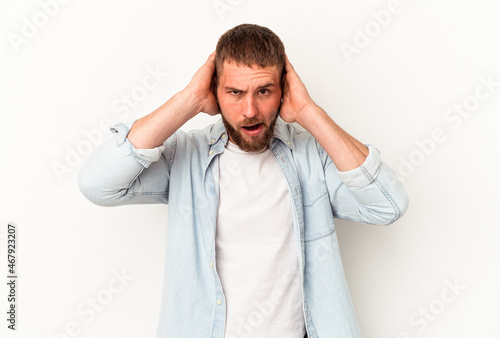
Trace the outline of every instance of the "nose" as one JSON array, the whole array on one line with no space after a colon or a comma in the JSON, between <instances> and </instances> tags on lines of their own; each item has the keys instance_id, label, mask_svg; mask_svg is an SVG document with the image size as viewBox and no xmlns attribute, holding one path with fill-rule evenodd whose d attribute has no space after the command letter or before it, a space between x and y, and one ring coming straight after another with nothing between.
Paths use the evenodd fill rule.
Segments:
<instances>
[{"instance_id":1,"label":"nose","mask_svg":"<svg viewBox=\"0 0 500 338\"><path fill-rule=\"evenodd\" d=\"M248 95L248 96L244 101L243 111L243 115L248 118L250 118L254 117L258 114L257 103L252 96L253 95Z\"/></svg>"}]
</instances>

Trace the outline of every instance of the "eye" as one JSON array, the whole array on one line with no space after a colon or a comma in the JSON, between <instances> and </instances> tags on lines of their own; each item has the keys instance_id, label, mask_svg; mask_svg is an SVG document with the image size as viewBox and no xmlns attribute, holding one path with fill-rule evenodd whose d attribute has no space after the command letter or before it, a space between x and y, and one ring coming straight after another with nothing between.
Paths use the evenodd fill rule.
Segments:
<instances>
[{"instance_id":1,"label":"eye","mask_svg":"<svg viewBox=\"0 0 500 338\"><path fill-rule=\"evenodd\" d=\"M232 95L239 95L240 93L241 92L236 90L232 90L228 92Z\"/></svg>"},{"instance_id":2,"label":"eye","mask_svg":"<svg viewBox=\"0 0 500 338\"><path fill-rule=\"evenodd\" d=\"M267 89L260 89L258 92L259 94L264 95L268 94L269 92L269 90Z\"/></svg>"}]
</instances>

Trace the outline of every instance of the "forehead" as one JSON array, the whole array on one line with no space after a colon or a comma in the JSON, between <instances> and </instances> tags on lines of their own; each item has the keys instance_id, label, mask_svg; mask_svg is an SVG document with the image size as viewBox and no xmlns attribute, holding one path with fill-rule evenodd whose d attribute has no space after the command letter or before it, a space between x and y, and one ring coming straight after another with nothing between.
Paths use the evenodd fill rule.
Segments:
<instances>
[{"instance_id":1,"label":"forehead","mask_svg":"<svg viewBox=\"0 0 500 338\"><path fill-rule=\"evenodd\" d=\"M280 73L277 66L260 67L256 65L249 67L245 65L238 65L234 62L230 63L225 61L223 65L222 74L219 81L228 82L251 82L261 80L265 80L269 81L278 82L279 80Z\"/></svg>"}]
</instances>

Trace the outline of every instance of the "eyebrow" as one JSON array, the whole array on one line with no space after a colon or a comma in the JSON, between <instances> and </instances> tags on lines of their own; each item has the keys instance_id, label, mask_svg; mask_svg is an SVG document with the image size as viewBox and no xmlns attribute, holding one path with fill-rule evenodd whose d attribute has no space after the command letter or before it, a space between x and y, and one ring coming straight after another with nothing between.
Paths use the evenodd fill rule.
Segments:
<instances>
[{"instance_id":1,"label":"eyebrow","mask_svg":"<svg viewBox=\"0 0 500 338\"><path fill-rule=\"evenodd\" d=\"M275 84L273 83L267 83L263 85L258 87L257 90L263 89L266 88L275 86ZM228 91L232 91L247 92L242 90L241 90L237 88L231 87L225 87L225 90Z\"/></svg>"}]
</instances>

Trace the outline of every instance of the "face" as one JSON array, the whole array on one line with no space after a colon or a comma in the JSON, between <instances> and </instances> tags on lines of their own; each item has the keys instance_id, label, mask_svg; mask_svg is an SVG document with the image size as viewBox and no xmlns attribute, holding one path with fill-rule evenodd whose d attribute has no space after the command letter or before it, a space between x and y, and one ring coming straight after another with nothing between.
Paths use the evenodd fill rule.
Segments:
<instances>
[{"instance_id":1,"label":"face","mask_svg":"<svg viewBox=\"0 0 500 338\"><path fill-rule=\"evenodd\" d=\"M224 123L229 136L229 140L238 145L240 149L249 152L257 152L267 147L273 135L274 127L281 101L282 90L280 83L280 73L276 66L262 68L255 66L251 68L244 66L239 66L224 61L222 76L218 79L217 96Z\"/></svg>"}]
</instances>

